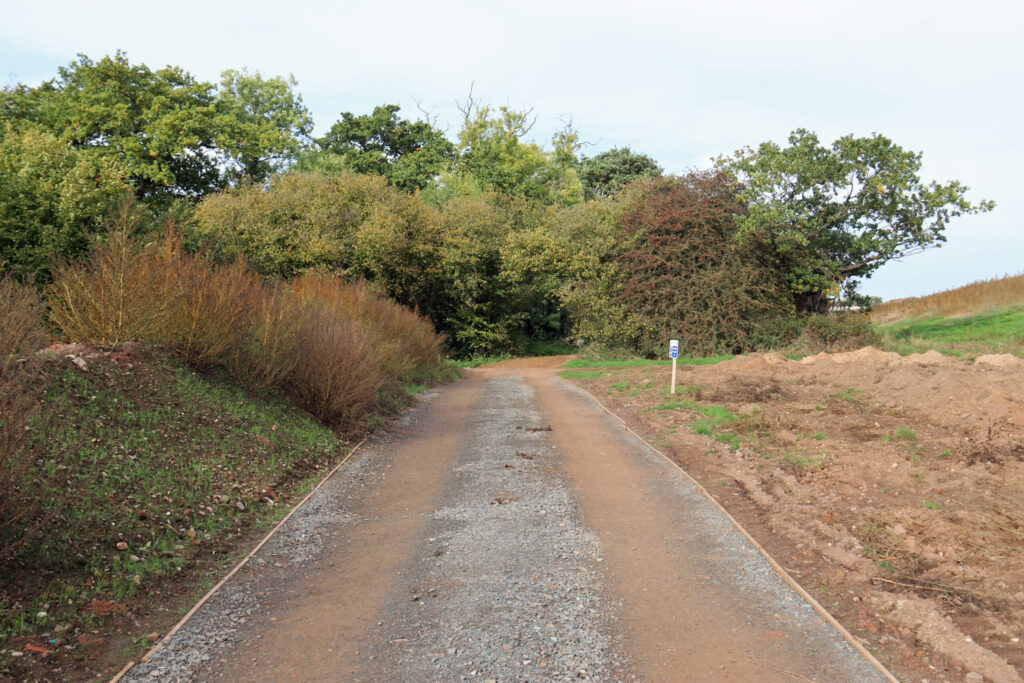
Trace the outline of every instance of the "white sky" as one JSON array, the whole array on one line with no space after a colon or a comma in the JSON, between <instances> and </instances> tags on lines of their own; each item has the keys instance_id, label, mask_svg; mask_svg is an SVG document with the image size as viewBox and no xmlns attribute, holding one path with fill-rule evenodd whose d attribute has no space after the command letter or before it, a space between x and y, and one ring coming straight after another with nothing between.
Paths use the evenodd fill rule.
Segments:
<instances>
[{"instance_id":1,"label":"white sky","mask_svg":"<svg viewBox=\"0 0 1024 683\"><path fill-rule=\"evenodd\" d=\"M456 0L224 1L155 3L97 0L91 2L0 0L0 83L39 83L81 52L95 59L123 48L133 63L181 66L203 80L215 81L223 69L249 67L270 75L294 74L321 133L344 111L367 114L375 104L398 103L407 117L417 118L416 100L435 113L453 136L460 120L453 102L464 98L472 81L482 102L534 108L540 119L532 134L544 143L569 115L590 145L587 155L625 144L654 158L670 173L709 165L710 157L770 139L782 142L795 127L809 128L828 143L840 135L882 133L907 149L924 152L924 180L958 179L972 188L971 199L994 199L998 205L992 214L958 219L947 231L947 245L884 267L862 287L865 292L889 298L924 294L1024 269L1023 200L1018 178L1024 155L1024 3L1019 0L773 0L635 0L629 3L606 0Z\"/></svg>"}]
</instances>

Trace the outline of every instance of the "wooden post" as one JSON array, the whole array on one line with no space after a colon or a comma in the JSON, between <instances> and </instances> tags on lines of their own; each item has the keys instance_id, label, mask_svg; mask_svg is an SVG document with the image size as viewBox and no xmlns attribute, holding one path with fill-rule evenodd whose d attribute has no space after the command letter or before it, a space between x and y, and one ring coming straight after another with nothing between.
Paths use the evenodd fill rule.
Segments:
<instances>
[{"instance_id":1,"label":"wooden post","mask_svg":"<svg viewBox=\"0 0 1024 683\"><path fill-rule=\"evenodd\" d=\"M674 356L672 359L672 367L671 390L671 394L676 394L676 378L677 360Z\"/></svg>"}]
</instances>

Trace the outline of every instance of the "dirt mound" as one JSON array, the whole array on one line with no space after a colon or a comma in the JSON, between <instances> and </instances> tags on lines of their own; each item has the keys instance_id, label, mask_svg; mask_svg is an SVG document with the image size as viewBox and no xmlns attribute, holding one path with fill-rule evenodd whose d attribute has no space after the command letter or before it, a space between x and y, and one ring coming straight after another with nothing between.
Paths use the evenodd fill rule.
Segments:
<instances>
[{"instance_id":1,"label":"dirt mound","mask_svg":"<svg viewBox=\"0 0 1024 683\"><path fill-rule=\"evenodd\" d=\"M975 359L976 364L988 365L1000 368L1012 368L1024 366L1024 360L1011 354L990 354L980 356Z\"/></svg>"}]
</instances>

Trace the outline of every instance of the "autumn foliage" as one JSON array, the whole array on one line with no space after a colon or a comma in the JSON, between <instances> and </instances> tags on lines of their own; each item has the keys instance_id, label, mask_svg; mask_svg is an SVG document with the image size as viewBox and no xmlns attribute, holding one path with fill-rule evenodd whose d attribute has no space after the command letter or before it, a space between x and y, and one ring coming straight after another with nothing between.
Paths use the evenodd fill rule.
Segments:
<instances>
[{"instance_id":1,"label":"autumn foliage","mask_svg":"<svg viewBox=\"0 0 1024 683\"><path fill-rule=\"evenodd\" d=\"M310 272L288 284L268 283L247 267L244 257L218 265L199 253L187 253L171 225L159 241L145 247L131 237L135 218L127 208L112 221L104 242L96 247L87 261L58 263L47 297L52 319L68 339L115 348L129 340L145 341L162 347L194 367L205 369L224 368L244 385L256 390L280 390L327 424L353 428L371 412L396 406L408 384L421 382L439 369L442 339L426 318L376 293L363 281L347 282L337 275Z\"/></svg>"},{"instance_id":2,"label":"autumn foliage","mask_svg":"<svg viewBox=\"0 0 1024 683\"><path fill-rule=\"evenodd\" d=\"M663 349L669 336L679 339L687 353L706 354L733 352L771 345L788 334L787 322L795 317L790 298L778 275L763 267L734 243L735 217L744 210L734 187L724 174L694 172L682 177L656 179L645 186L639 199L622 218L622 239L632 245L618 257L622 280L616 294L617 305L630 311L639 322L634 341L636 349L650 354Z\"/></svg>"}]
</instances>

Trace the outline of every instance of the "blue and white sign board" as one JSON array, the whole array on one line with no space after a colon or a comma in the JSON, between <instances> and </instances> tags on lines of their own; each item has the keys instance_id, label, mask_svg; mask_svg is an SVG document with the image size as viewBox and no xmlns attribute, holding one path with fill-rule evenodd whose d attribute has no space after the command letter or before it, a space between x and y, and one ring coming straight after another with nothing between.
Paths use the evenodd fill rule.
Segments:
<instances>
[{"instance_id":1,"label":"blue and white sign board","mask_svg":"<svg viewBox=\"0 0 1024 683\"><path fill-rule=\"evenodd\" d=\"M672 360L678 358L679 346L679 340L670 340L669 356Z\"/></svg>"}]
</instances>

